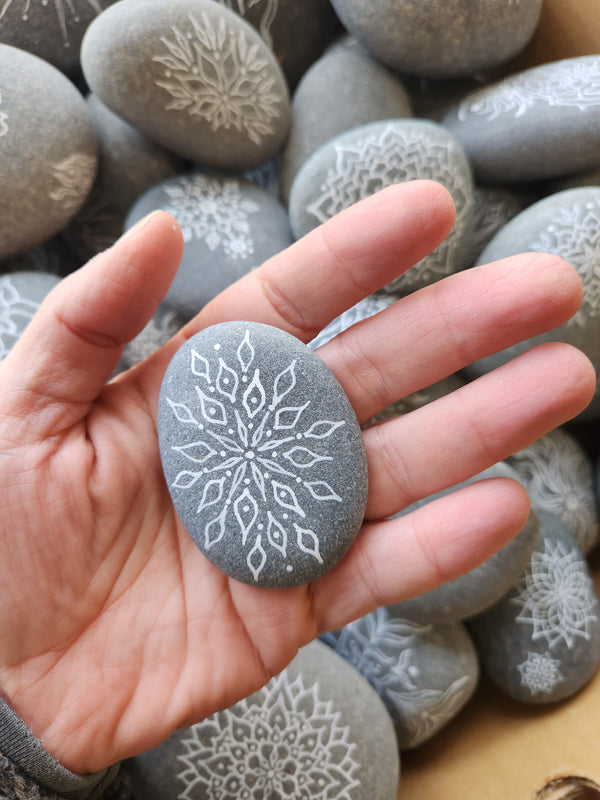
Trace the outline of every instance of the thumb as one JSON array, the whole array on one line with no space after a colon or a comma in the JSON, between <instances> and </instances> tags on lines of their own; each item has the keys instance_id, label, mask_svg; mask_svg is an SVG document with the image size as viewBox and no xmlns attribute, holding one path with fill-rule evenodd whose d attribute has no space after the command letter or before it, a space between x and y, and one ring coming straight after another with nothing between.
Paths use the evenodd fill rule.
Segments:
<instances>
[{"instance_id":1,"label":"thumb","mask_svg":"<svg viewBox=\"0 0 600 800\"><path fill-rule=\"evenodd\" d=\"M0 367L0 415L27 424L27 437L42 438L60 433L83 419L117 365L124 345L138 334L151 318L167 291L178 267L183 248L181 231L173 218L165 212L157 211L140 221L110 248L64 279L49 293L22 335Z\"/></svg>"}]
</instances>

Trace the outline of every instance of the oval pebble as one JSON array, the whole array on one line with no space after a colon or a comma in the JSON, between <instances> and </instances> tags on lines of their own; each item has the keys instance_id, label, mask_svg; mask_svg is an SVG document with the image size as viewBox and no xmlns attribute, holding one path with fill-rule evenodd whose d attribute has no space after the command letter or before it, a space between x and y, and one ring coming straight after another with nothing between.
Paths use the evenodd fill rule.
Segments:
<instances>
[{"instance_id":1,"label":"oval pebble","mask_svg":"<svg viewBox=\"0 0 600 800\"><path fill-rule=\"evenodd\" d=\"M285 79L275 58L256 30L235 13L211 0L171 0L167 3L157 3L152 0L120 0L97 17L87 30L81 49L82 68L90 88L106 105L151 139L177 154L192 161L228 170L248 170L268 160L281 148L289 127L289 97Z\"/></svg>"},{"instance_id":2,"label":"oval pebble","mask_svg":"<svg viewBox=\"0 0 600 800\"><path fill-rule=\"evenodd\" d=\"M354 411L337 380L317 355L296 338L272 326L240 321L218 324L195 335L178 350L166 372L160 392L158 426L160 451L166 479L176 508L191 538L210 560L227 575L253 585L269 587L293 586L311 581L331 568L348 550L362 524L367 494L366 458L361 432Z\"/></svg>"}]
</instances>

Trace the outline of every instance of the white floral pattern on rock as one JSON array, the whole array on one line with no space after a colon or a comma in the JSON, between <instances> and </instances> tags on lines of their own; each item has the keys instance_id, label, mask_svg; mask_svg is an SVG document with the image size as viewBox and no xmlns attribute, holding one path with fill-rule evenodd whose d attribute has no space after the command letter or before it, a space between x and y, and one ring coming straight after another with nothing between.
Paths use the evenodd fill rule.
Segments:
<instances>
[{"instance_id":1,"label":"white floral pattern on rock","mask_svg":"<svg viewBox=\"0 0 600 800\"><path fill-rule=\"evenodd\" d=\"M82 0L55 0L51 3L47 0L5 0L0 9L0 25L13 3L20 3L22 11L21 18L23 22L27 22L30 18L32 2L37 9L42 10L51 9L51 13L54 13L61 33L64 47L70 47L70 41L68 31L67 22L71 21L76 23L80 21L80 15L76 7ZM84 0L96 16L104 9L98 0Z\"/></svg>"},{"instance_id":2,"label":"white floral pattern on rock","mask_svg":"<svg viewBox=\"0 0 600 800\"><path fill-rule=\"evenodd\" d=\"M170 27L173 35L160 37L166 52L151 59L164 67L163 79L156 80L156 85L166 90L172 99L166 106L166 110L183 111L206 120L212 131L233 129L248 136L255 144L260 145L264 137L275 133L277 121L281 113L281 98L274 89L276 83L272 67L260 52L260 40L253 42L243 30L233 31L222 18L214 25L203 12L198 19L189 14L190 27L185 32L174 26Z\"/></svg>"},{"instance_id":3,"label":"white floral pattern on rock","mask_svg":"<svg viewBox=\"0 0 600 800\"><path fill-rule=\"evenodd\" d=\"M170 200L162 207L176 219L182 230L184 241L188 242L194 238L204 241L211 251L221 249L232 259L245 259L254 253L254 242L250 231L249 216L261 210L258 204L252 200L244 197L240 191L240 183L234 179L220 180L201 174L181 177L177 182L172 181L163 188Z\"/></svg>"},{"instance_id":4,"label":"white floral pattern on rock","mask_svg":"<svg viewBox=\"0 0 600 800\"><path fill-rule=\"evenodd\" d=\"M48 194L49 198L59 205L65 213L73 214L81 207L93 183L97 167L97 160L94 156L84 153L74 153L61 161L50 165L53 187Z\"/></svg>"},{"instance_id":5,"label":"white floral pattern on rock","mask_svg":"<svg viewBox=\"0 0 600 800\"><path fill-rule=\"evenodd\" d=\"M594 58L564 60L510 76L494 86L484 88L467 96L460 104L457 112L459 120L464 121L471 115L484 117L491 122L504 114L519 118L540 104L549 107L567 107L576 108L582 111L594 106L600 106L600 57Z\"/></svg>"},{"instance_id":6,"label":"white floral pattern on rock","mask_svg":"<svg viewBox=\"0 0 600 800\"><path fill-rule=\"evenodd\" d=\"M248 549L246 563L254 581L258 579L270 556L277 554L284 559L286 572L292 572L294 550L323 563L318 535L307 526L303 500L340 503L342 499L332 486L320 478L311 480L310 470L317 464L332 461L327 442L346 422L326 419L317 420L305 428L301 418L311 403L311 399L284 406L283 401L292 402L298 379L294 360L275 377L272 386L265 385L255 362L255 350L248 329L236 352L236 364L228 364L219 355L217 367L195 351L191 351L190 372L197 381L195 388L199 407L194 410L167 397L175 419L186 427L192 425L200 430L202 436L190 443L172 447L181 457L182 467L172 484L173 489L199 492L199 504L195 513L210 517L203 530L203 548L208 551L223 538L229 527L239 534L241 547ZM217 342L214 346L217 354L221 347Z\"/></svg>"},{"instance_id":7,"label":"white floral pattern on rock","mask_svg":"<svg viewBox=\"0 0 600 800\"><path fill-rule=\"evenodd\" d=\"M562 642L570 649L574 647L576 638L591 640L590 626L599 621L596 612L597 602L591 579L585 572L583 557L576 547L569 548L561 541L555 543L545 540L543 553L540 549L534 551L527 569L516 585L518 594L510 601L522 608L516 619L518 623L531 625L533 629L531 637L534 642L545 638L550 650Z\"/></svg>"},{"instance_id":8,"label":"white floral pattern on rock","mask_svg":"<svg viewBox=\"0 0 600 800\"><path fill-rule=\"evenodd\" d=\"M272 49L273 47L273 42L271 34L271 26L277 14L279 0L217 0L242 16L246 16L246 13L257 6L263 6L258 29L265 43Z\"/></svg>"},{"instance_id":9,"label":"white floral pattern on rock","mask_svg":"<svg viewBox=\"0 0 600 800\"><path fill-rule=\"evenodd\" d=\"M185 787L178 797L182 800L285 800L292 797L301 800L352 800L358 782L356 776L360 767L357 761L356 745L351 741L349 728L343 722L332 701L319 699L320 688L318 683L305 687L301 674L292 682L284 671L256 694L190 728L182 742L183 753L177 757L185 766L177 777Z\"/></svg>"},{"instance_id":10,"label":"white floral pattern on rock","mask_svg":"<svg viewBox=\"0 0 600 800\"><path fill-rule=\"evenodd\" d=\"M33 317L39 307L39 303L23 298L8 277L2 277L0 281L0 362L4 359L21 334L24 328Z\"/></svg>"},{"instance_id":11,"label":"white floral pattern on rock","mask_svg":"<svg viewBox=\"0 0 600 800\"><path fill-rule=\"evenodd\" d=\"M521 684L530 691L532 695L541 694L550 695L556 686L565 679L560 670L560 660L555 659L548 653L529 652L526 660L517 666L521 676Z\"/></svg>"}]
</instances>

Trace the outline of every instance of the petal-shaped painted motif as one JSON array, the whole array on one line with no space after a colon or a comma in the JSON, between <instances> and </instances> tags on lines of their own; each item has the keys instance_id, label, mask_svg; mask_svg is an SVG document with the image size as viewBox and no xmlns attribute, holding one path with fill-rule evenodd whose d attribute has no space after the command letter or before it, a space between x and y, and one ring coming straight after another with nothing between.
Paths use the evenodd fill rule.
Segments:
<instances>
[{"instance_id":1,"label":"petal-shaped painted motif","mask_svg":"<svg viewBox=\"0 0 600 800\"><path fill-rule=\"evenodd\" d=\"M297 544L299 549L303 552L314 557L319 563L324 563L319 551L319 540L313 530L302 528L295 523L293 525L297 535Z\"/></svg>"},{"instance_id":2,"label":"petal-shaped painted motif","mask_svg":"<svg viewBox=\"0 0 600 800\"><path fill-rule=\"evenodd\" d=\"M238 377L235 371L228 367L221 357L219 360L219 369L216 381L216 387L218 391L232 402L235 402L238 385Z\"/></svg>"},{"instance_id":3,"label":"petal-shaped painted motif","mask_svg":"<svg viewBox=\"0 0 600 800\"><path fill-rule=\"evenodd\" d=\"M204 486L199 506L196 513L200 513L209 507L217 503L221 500L223 493L224 478L214 479L207 482Z\"/></svg>"},{"instance_id":4,"label":"petal-shaped painted motif","mask_svg":"<svg viewBox=\"0 0 600 800\"><path fill-rule=\"evenodd\" d=\"M259 468L255 463L251 463L251 467L252 477L257 488L263 501L266 502L265 483L263 474Z\"/></svg>"},{"instance_id":5,"label":"petal-shaped painted motif","mask_svg":"<svg viewBox=\"0 0 600 800\"><path fill-rule=\"evenodd\" d=\"M254 348L250 342L248 329L246 331L244 338L237 350L237 356L243 372L246 373L251 365L254 359L255 352Z\"/></svg>"},{"instance_id":6,"label":"petal-shaped painted motif","mask_svg":"<svg viewBox=\"0 0 600 800\"><path fill-rule=\"evenodd\" d=\"M182 403L175 403L167 398L167 402L171 408L177 420L185 424L198 424L198 422L188 407Z\"/></svg>"},{"instance_id":7,"label":"petal-shaped painted motif","mask_svg":"<svg viewBox=\"0 0 600 800\"><path fill-rule=\"evenodd\" d=\"M303 411L310 405L310 401L307 401L303 406L288 406L277 410L275 417L274 428L278 430L287 430L295 428Z\"/></svg>"},{"instance_id":8,"label":"petal-shaped painted motif","mask_svg":"<svg viewBox=\"0 0 600 800\"><path fill-rule=\"evenodd\" d=\"M200 400L201 411L205 421L211 423L219 425L225 425L227 421L225 409L222 403L214 398L206 394L197 386L195 388Z\"/></svg>"},{"instance_id":9,"label":"petal-shaped painted motif","mask_svg":"<svg viewBox=\"0 0 600 800\"><path fill-rule=\"evenodd\" d=\"M257 580L266 562L267 557L261 542L261 536L260 533L257 537L254 545L248 554L246 561L255 581Z\"/></svg>"},{"instance_id":10,"label":"petal-shaped painted motif","mask_svg":"<svg viewBox=\"0 0 600 800\"><path fill-rule=\"evenodd\" d=\"M300 506L295 493L289 486L282 484L276 481L272 481L273 494L276 501L281 507L291 510L303 517L305 517L305 513Z\"/></svg>"},{"instance_id":11,"label":"petal-shaped painted motif","mask_svg":"<svg viewBox=\"0 0 600 800\"><path fill-rule=\"evenodd\" d=\"M205 526L204 533L204 539L205 549L208 550L215 544L221 540L225 532L225 520L227 512L227 507L225 507L218 516L212 520Z\"/></svg>"},{"instance_id":12,"label":"petal-shaped painted motif","mask_svg":"<svg viewBox=\"0 0 600 800\"><path fill-rule=\"evenodd\" d=\"M205 379L210 384L210 366L207 359L192 349L191 354L191 363L190 368L192 373L197 376Z\"/></svg>"},{"instance_id":13,"label":"petal-shaped painted motif","mask_svg":"<svg viewBox=\"0 0 600 800\"><path fill-rule=\"evenodd\" d=\"M242 544L246 544L247 537L258 516L258 505L247 488L246 488L234 503L234 514L242 532Z\"/></svg>"},{"instance_id":14,"label":"petal-shaped painted motif","mask_svg":"<svg viewBox=\"0 0 600 800\"><path fill-rule=\"evenodd\" d=\"M328 437L338 428L346 424L344 421L337 421L335 422L327 420L320 420L313 423L309 429L304 434L304 438L310 438L323 439Z\"/></svg>"},{"instance_id":15,"label":"petal-shaped painted motif","mask_svg":"<svg viewBox=\"0 0 600 800\"><path fill-rule=\"evenodd\" d=\"M179 473L171 485L174 488L179 488L184 489L191 488L198 480L202 476L203 472L184 471L179 472Z\"/></svg>"},{"instance_id":16,"label":"petal-shaped painted motif","mask_svg":"<svg viewBox=\"0 0 600 800\"><path fill-rule=\"evenodd\" d=\"M274 409L289 392L293 389L296 384L295 366L296 360L294 359L287 368L279 373L276 377L274 381L272 403L271 401L270 409Z\"/></svg>"},{"instance_id":17,"label":"petal-shaped painted motif","mask_svg":"<svg viewBox=\"0 0 600 800\"><path fill-rule=\"evenodd\" d=\"M247 414L251 420L261 411L265 404L266 398L265 391L260 380L259 370L255 369L254 375L243 396L242 402Z\"/></svg>"},{"instance_id":18,"label":"petal-shaped painted motif","mask_svg":"<svg viewBox=\"0 0 600 800\"><path fill-rule=\"evenodd\" d=\"M279 551L285 558L287 555L287 532L279 522L275 518L269 510L268 515L268 520L267 539L270 545Z\"/></svg>"},{"instance_id":19,"label":"petal-shaped painted motif","mask_svg":"<svg viewBox=\"0 0 600 800\"><path fill-rule=\"evenodd\" d=\"M342 498L338 495L328 483L324 481L316 481L312 482L304 482L304 485L315 499L320 500L333 500L338 502L342 502Z\"/></svg>"},{"instance_id":20,"label":"petal-shaped painted motif","mask_svg":"<svg viewBox=\"0 0 600 800\"><path fill-rule=\"evenodd\" d=\"M186 445L178 446L173 446L172 449L180 453L189 460L199 464L202 464L208 461L212 456L216 455L216 451L205 442L203 441L196 441Z\"/></svg>"},{"instance_id":21,"label":"petal-shaped painted motif","mask_svg":"<svg viewBox=\"0 0 600 800\"><path fill-rule=\"evenodd\" d=\"M215 439L222 447L231 452L238 453L243 453L244 451L242 447L235 440L231 438L217 433L210 430L206 432Z\"/></svg>"},{"instance_id":22,"label":"petal-shaped painted motif","mask_svg":"<svg viewBox=\"0 0 600 800\"><path fill-rule=\"evenodd\" d=\"M299 445L293 447L282 455L283 457L289 460L295 467L302 468L306 468L310 467L316 463L322 461L331 461L333 460L331 456L325 456L315 453L308 448Z\"/></svg>"}]
</instances>

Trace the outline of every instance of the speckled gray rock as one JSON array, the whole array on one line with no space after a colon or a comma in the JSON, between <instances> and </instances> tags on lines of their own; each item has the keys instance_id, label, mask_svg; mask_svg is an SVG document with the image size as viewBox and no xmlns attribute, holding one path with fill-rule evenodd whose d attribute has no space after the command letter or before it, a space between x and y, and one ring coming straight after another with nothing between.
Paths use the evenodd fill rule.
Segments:
<instances>
[{"instance_id":1,"label":"speckled gray rock","mask_svg":"<svg viewBox=\"0 0 600 800\"><path fill-rule=\"evenodd\" d=\"M296 0L217 0L241 15L258 30L266 44L273 50L291 88L293 88L309 66L320 54L338 28L339 22L328 0L304 0L300 3Z\"/></svg>"},{"instance_id":2,"label":"speckled gray rock","mask_svg":"<svg viewBox=\"0 0 600 800\"><path fill-rule=\"evenodd\" d=\"M0 258L5 258L38 245L58 233L81 207L92 186L97 168L97 146L95 133L88 117L84 99L75 87L60 71L32 54L0 43L0 218L2 222L0 240Z\"/></svg>"},{"instance_id":3,"label":"speckled gray rock","mask_svg":"<svg viewBox=\"0 0 600 800\"><path fill-rule=\"evenodd\" d=\"M374 612L353 622L341 629L323 635L321 639L361 673L375 689L385 704L395 724L399 747L405 749L417 747L430 739L458 714L472 696L479 678L478 657L471 639L462 623L446 623L423 625L390 612L388 608L380 608Z\"/></svg>"},{"instance_id":4,"label":"speckled gray rock","mask_svg":"<svg viewBox=\"0 0 600 800\"><path fill-rule=\"evenodd\" d=\"M506 187L496 186L484 186L476 185L474 192L474 221L469 249L464 259L464 267L470 267L475 263L486 246L493 238L509 221L520 213L524 207L522 202L516 194Z\"/></svg>"},{"instance_id":5,"label":"speckled gray rock","mask_svg":"<svg viewBox=\"0 0 600 800\"><path fill-rule=\"evenodd\" d=\"M399 78L366 54L355 41L348 38L330 49L307 70L293 95L290 133L282 154L280 192L281 199L287 204L293 179L302 165L312 153L332 138L348 130L377 120L410 117L411 108L407 93Z\"/></svg>"},{"instance_id":6,"label":"speckled gray rock","mask_svg":"<svg viewBox=\"0 0 600 800\"><path fill-rule=\"evenodd\" d=\"M538 540L539 524L537 513L531 510L528 520L517 536L478 567L424 594L406 600L393 606L393 613L423 623L456 621L469 618L492 606L510 589L524 569ZM500 462L471 479L434 495L406 508L401 514L407 514L431 500L478 480L496 477L507 477L519 481L517 473L504 462Z\"/></svg>"},{"instance_id":7,"label":"speckled gray rock","mask_svg":"<svg viewBox=\"0 0 600 800\"><path fill-rule=\"evenodd\" d=\"M208 328L196 335L178 350L167 370L161 387L158 422L160 451L166 478L176 508L191 538L215 565L237 580L266 587L292 586L311 581L331 568L348 550L362 523L367 493L366 457L360 429L353 410L339 383L317 355L293 336L273 327L251 322L229 322Z\"/></svg>"},{"instance_id":8,"label":"speckled gray rock","mask_svg":"<svg viewBox=\"0 0 600 800\"><path fill-rule=\"evenodd\" d=\"M288 247L292 241L287 214L278 201L264 189L241 178L214 173L210 174L196 172L171 178L146 191L135 203L126 217L126 230L151 211L160 208L172 214L181 227L185 244L180 267L164 302L182 317L189 319L220 292L272 256Z\"/></svg>"},{"instance_id":9,"label":"speckled gray rock","mask_svg":"<svg viewBox=\"0 0 600 800\"><path fill-rule=\"evenodd\" d=\"M81 50L82 68L92 91L110 108L155 142L190 160L226 170L241 170L255 167L268 160L281 148L289 127L289 98L285 79L275 58L256 30L235 13L211 0L171 0L167 3L157 3L152 0L121 0L98 16L86 31Z\"/></svg>"},{"instance_id":10,"label":"speckled gray rock","mask_svg":"<svg viewBox=\"0 0 600 800\"><path fill-rule=\"evenodd\" d=\"M309 798L316 800L396 800L401 762L391 720L376 692L357 672L327 646L317 641L303 648L285 670L253 695L193 726L176 732L159 746L125 763L124 767L139 800L172 800L177 797L192 797L196 800L268 800Z\"/></svg>"},{"instance_id":11,"label":"speckled gray rock","mask_svg":"<svg viewBox=\"0 0 600 800\"><path fill-rule=\"evenodd\" d=\"M559 428L540 438L537 442L507 458L507 461L518 474L536 508L556 515L571 534L582 553L587 554L597 543L600 537L600 525L594 487L594 469L592 461L576 438L564 428Z\"/></svg>"},{"instance_id":12,"label":"speckled gray rock","mask_svg":"<svg viewBox=\"0 0 600 800\"><path fill-rule=\"evenodd\" d=\"M444 0L380 0L375 4L365 4L363 0L332 0L332 4L345 27L380 61L402 72L432 77L450 78L469 75L507 61L525 46L535 31L541 10L542 0L531 0L516 3L511 0L480 0L476 3L466 0L455 0L451 4Z\"/></svg>"},{"instance_id":13,"label":"speckled gray rock","mask_svg":"<svg viewBox=\"0 0 600 800\"><path fill-rule=\"evenodd\" d=\"M385 294L372 294L363 299L337 317L318 334L308 345L312 349L316 349L334 338L340 333L357 323L374 315L385 309L397 299L393 295Z\"/></svg>"},{"instance_id":14,"label":"speckled gray rock","mask_svg":"<svg viewBox=\"0 0 600 800\"><path fill-rule=\"evenodd\" d=\"M575 172L600 165L600 56L596 55L556 61L513 74L499 82L468 95L444 117L443 123L463 145L473 165L477 179L487 183L537 180Z\"/></svg>"},{"instance_id":15,"label":"speckled gray rock","mask_svg":"<svg viewBox=\"0 0 600 800\"><path fill-rule=\"evenodd\" d=\"M600 362L600 276L597 266L600 255L600 187L580 187L551 195L528 207L499 231L479 257L478 263L483 264L514 255L531 251L556 254L571 263L580 275L584 290L583 299L580 309L570 320L559 327L520 343L470 365L463 371L470 379L489 371L536 344L545 341L565 341L579 348L595 363ZM583 419L594 412L595 405L578 416Z\"/></svg>"},{"instance_id":16,"label":"speckled gray rock","mask_svg":"<svg viewBox=\"0 0 600 800\"><path fill-rule=\"evenodd\" d=\"M460 266L470 239L473 217L473 187L469 165L461 147L443 127L431 121L406 119L394 120L390 119L361 126L334 137L311 155L298 172L293 182L289 200L290 223L295 237L299 238L347 207L391 184L416 179L433 179L444 185L452 195L457 209L456 222L448 237L430 254L386 287L388 292L405 294L446 276Z\"/></svg>"},{"instance_id":17,"label":"speckled gray rock","mask_svg":"<svg viewBox=\"0 0 600 800\"><path fill-rule=\"evenodd\" d=\"M9 0L3 4L0 16L0 41L29 52L33 53L69 75L75 75L79 67L79 55L81 42L86 29L90 23L101 11L116 0L63 0L31 2L31 0Z\"/></svg>"},{"instance_id":18,"label":"speckled gray rock","mask_svg":"<svg viewBox=\"0 0 600 800\"><path fill-rule=\"evenodd\" d=\"M600 606L586 562L571 536L558 519L544 512L540 512L541 530L540 540L524 573L504 598L483 614L469 622L484 669L493 682L513 698L535 704L546 704L567 698L579 690L595 673L600 662Z\"/></svg>"},{"instance_id":19,"label":"speckled gray rock","mask_svg":"<svg viewBox=\"0 0 600 800\"><path fill-rule=\"evenodd\" d=\"M0 362L5 358L21 335L39 307L44 298L52 288L60 282L60 278L49 273L35 272L14 272L0 275Z\"/></svg>"}]
</instances>

